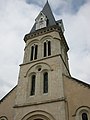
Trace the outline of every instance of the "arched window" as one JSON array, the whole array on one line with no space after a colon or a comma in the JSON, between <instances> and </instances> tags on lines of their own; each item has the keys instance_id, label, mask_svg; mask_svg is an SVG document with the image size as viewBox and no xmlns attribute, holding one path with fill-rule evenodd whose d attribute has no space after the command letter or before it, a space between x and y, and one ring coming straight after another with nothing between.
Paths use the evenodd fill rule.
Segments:
<instances>
[{"instance_id":1,"label":"arched window","mask_svg":"<svg viewBox=\"0 0 90 120\"><path fill-rule=\"evenodd\" d=\"M0 120L8 120L5 116L1 116L3 117L0 117Z\"/></svg>"},{"instance_id":2,"label":"arched window","mask_svg":"<svg viewBox=\"0 0 90 120\"><path fill-rule=\"evenodd\" d=\"M31 58L30 59L31 61L37 59L38 47L38 45L33 44L35 45L31 46Z\"/></svg>"},{"instance_id":3,"label":"arched window","mask_svg":"<svg viewBox=\"0 0 90 120\"><path fill-rule=\"evenodd\" d=\"M31 88L30 95L32 95L30 96L35 95L35 81L36 77L37 76L33 75L31 77Z\"/></svg>"},{"instance_id":4,"label":"arched window","mask_svg":"<svg viewBox=\"0 0 90 120\"><path fill-rule=\"evenodd\" d=\"M75 113L76 119L77 120L90 120L90 108L87 106L82 106L78 108Z\"/></svg>"},{"instance_id":5,"label":"arched window","mask_svg":"<svg viewBox=\"0 0 90 120\"><path fill-rule=\"evenodd\" d=\"M46 42L44 42L44 57L48 56L47 55L47 49Z\"/></svg>"},{"instance_id":6,"label":"arched window","mask_svg":"<svg viewBox=\"0 0 90 120\"><path fill-rule=\"evenodd\" d=\"M52 55L51 54L51 41L48 41L44 42L44 57Z\"/></svg>"},{"instance_id":7,"label":"arched window","mask_svg":"<svg viewBox=\"0 0 90 120\"><path fill-rule=\"evenodd\" d=\"M31 49L31 60L33 60L34 50L34 46L32 46Z\"/></svg>"},{"instance_id":8,"label":"arched window","mask_svg":"<svg viewBox=\"0 0 90 120\"><path fill-rule=\"evenodd\" d=\"M35 50L34 59L37 59L37 57L38 45L35 45Z\"/></svg>"},{"instance_id":9,"label":"arched window","mask_svg":"<svg viewBox=\"0 0 90 120\"><path fill-rule=\"evenodd\" d=\"M46 71L43 75L43 93L48 93L48 73Z\"/></svg>"},{"instance_id":10,"label":"arched window","mask_svg":"<svg viewBox=\"0 0 90 120\"><path fill-rule=\"evenodd\" d=\"M82 120L88 120L88 116L87 113L82 113Z\"/></svg>"},{"instance_id":11,"label":"arched window","mask_svg":"<svg viewBox=\"0 0 90 120\"><path fill-rule=\"evenodd\" d=\"M48 56L51 55L51 41L48 41Z\"/></svg>"}]
</instances>

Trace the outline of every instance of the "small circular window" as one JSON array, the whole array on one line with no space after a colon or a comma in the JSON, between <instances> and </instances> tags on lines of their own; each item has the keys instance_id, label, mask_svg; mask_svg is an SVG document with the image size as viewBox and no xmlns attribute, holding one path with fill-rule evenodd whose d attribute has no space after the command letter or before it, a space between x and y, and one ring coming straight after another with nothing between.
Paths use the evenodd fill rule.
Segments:
<instances>
[{"instance_id":1,"label":"small circular window","mask_svg":"<svg viewBox=\"0 0 90 120\"><path fill-rule=\"evenodd\" d=\"M41 68L38 68L38 71L41 71Z\"/></svg>"},{"instance_id":2,"label":"small circular window","mask_svg":"<svg viewBox=\"0 0 90 120\"><path fill-rule=\"evenodd\" d=\"M41 71L42 67L43 66L39 65L36 67L37 71Z\"/></svg>"}]
</instances>

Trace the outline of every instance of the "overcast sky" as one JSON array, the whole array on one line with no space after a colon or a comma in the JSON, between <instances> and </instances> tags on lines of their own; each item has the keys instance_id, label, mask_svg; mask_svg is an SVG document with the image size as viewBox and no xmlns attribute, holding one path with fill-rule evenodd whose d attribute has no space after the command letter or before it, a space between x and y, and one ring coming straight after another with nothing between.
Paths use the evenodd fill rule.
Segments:
<instances>
[{"instance_id":1,"label":"overcast sky","mask_svg":"<svg viewBox=\"0 0 90 120\"><path fill-rule=\"evenodd\" d=\"M23 39L25 34L28 33L31 29L35 21L35 19L39 13L42 9L46 2L46 0L0 0L0 98L1 98L7 93L16 85L18 80L19 66L23 61L24 45L25 45ZM65 31L65 36L70 49L69 52L69 63L71 75L76 78L85 82L90 83L90 32L90 0L49 0L50 5L56 19L56 20L61 19L63 20Z\"/></svg>"}]
</instances>

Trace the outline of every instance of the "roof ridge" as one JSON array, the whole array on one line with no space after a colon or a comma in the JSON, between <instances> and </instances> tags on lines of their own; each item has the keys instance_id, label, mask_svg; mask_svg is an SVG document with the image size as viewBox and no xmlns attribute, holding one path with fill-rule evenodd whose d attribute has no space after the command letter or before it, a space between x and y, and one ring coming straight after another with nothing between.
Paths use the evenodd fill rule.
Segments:
<instances>
[{"instance_id":1,"label":"roof ridge","mask_svg":"<svg viewBox=\"0 0 90 120\"><path fill-rule=\"evenodd\" d=\"M89 84L85 82L75 78L71 76L68 76L64 74L62 74L70 79L72 79L80 84L82 84L86 87L90 88L90 84Z\"/></svg>"},{"instance_id":2,"label":"roof ridge","mask_svg":"<svg viewBox=\"0 0 90 120\"><path fill-rule=\"evenodd\" d=\"M17 87L17 85L11 89L5 96L0 99L0 105L2 101L3 102L4 99Z\"/></svg>"}]
</instances>

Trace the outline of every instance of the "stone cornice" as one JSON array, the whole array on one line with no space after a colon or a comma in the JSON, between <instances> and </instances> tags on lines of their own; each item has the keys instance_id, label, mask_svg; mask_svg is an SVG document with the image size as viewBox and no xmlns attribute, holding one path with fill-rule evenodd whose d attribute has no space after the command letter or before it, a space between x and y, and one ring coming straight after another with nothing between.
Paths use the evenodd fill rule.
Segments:
<instances>
[{"instance_id":1,"label":"stone cornice","mask_svg":"<svg viewBox=\"0 0 90 120\"><path fill-rule=\"evenodd\" d=\"M39 102L28 103L15 105L14 108L25 107L29 106L38 105L50 103L57 102L65 101L66 103L66 98L62 97L63 98L53 99L47 100Z\"/></svg>"},{"instance_id":2,"label":"stone cornice","mask_svg":"<svg viewBox=\"0 0 90 120\"><path fill-rule=\"evenodd\" d=\"M30 33L25 35L24 40L25 42L29 39L39 36L44 35L42 34L46 34L50 32L56 31L60 32L61 30L61 29L58 25L54 25L54 26L47 27L34 31L36 32Z\"/></svg>"},{"instance_id":3,"label":"stone cornice","mask_svg":"<svg viewBox=\"0 0 90 120\"><path fill-rule=\"evenodd\" d=\"M55 57L60 56L60 54L56 54L56 55L49 56L38 59L25 63L19 65L21 66L33 63L37 62L36 63L43 60Z\"/></svg>"},{"instance_id":4,"label":"stone cornice","mask_svg":"<svg viewBox=\"0 0 90 120\"><path fill-rule=\"evenodd\" d=\"M31 62L21 64L20 66L22 66L33 63L36 63L43 60L48 59L55 57L60 56L61 59L64 65L67 70L69 75L71 76L70 72L63 58L61 54L56 54L56 55L45 57L41 59L33 60L35 61L29 61Z\"/></svg>"},{"instance_id":5,"label":"stone cornice","mask_svg":"<svg viewBox=\"0 0 90 120\"><path fill-rule=\"evenodd\" d=\"M25 35L24 40L26 42L28 40L39 36L44 35L51 32L55 31L59 33L63 44L64 44L67 52L69 50L69 48L66 41L60 26L56 25L48 27L47 27L34 31L36 32L30 33Z\"/></svg>"}]
</instances>

